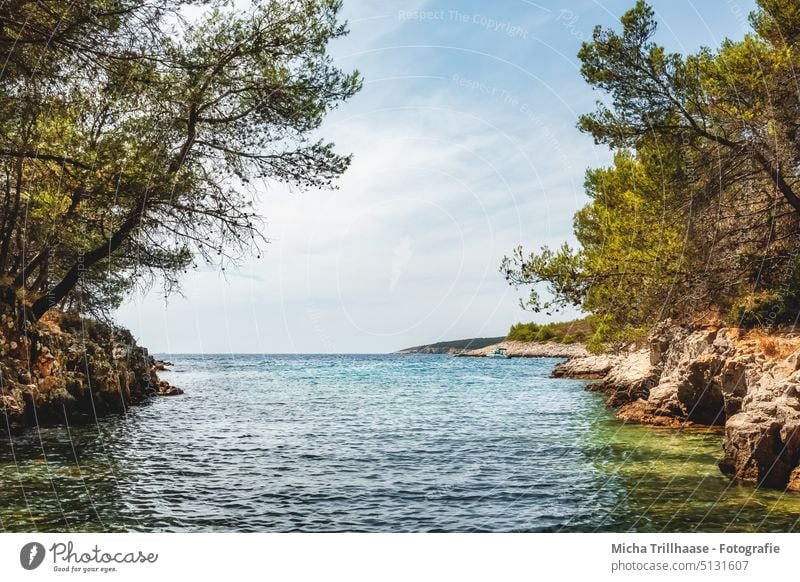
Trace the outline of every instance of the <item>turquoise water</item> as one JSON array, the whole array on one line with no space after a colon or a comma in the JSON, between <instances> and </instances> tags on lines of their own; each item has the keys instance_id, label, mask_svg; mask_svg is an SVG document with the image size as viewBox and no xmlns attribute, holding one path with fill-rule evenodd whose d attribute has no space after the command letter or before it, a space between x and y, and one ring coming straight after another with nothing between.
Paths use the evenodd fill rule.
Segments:
<instances>
[{"instance_id":1,"label":"turquoise water","mask_svg":"<svg viewBox=\"0 0 800 582\"><path fill-rule=\"evenodd\" d=\"M555 359L479 359L424 355L355 355L217 356L169 356L176 366L163 377L186 390L185 396L161 399L89 426L48 428L5 439L0 450L0 528L7 531L567 531L791 531L800 519L800 495L734 486L716 468L722 437L718 432L661 430L619 423L603 405L603 396L584 391L585 382L548 378Z\"/></svg>"}]
</instances>

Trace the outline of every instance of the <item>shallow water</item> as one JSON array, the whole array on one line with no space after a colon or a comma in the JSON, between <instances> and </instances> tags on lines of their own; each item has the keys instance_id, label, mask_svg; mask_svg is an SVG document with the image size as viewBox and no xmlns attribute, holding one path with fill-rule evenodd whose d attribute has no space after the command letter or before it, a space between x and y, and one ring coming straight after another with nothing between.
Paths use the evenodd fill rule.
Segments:
<instances>
[{"instance_id":1,"label":"shallow water","mask_svg":"<svg viewBox=\"0 0 800 582\"><path fill-rule=\"evenodd\" d=\"M700 430L679 432L622 424L603 406L603 396L584 391L585 382L547 378L557 360L456 358L426 355L343 355L217 356L169 356L176 366L162 377L186 390L186 396L163 398L90 426L49 428L6 439L0 448L0 526L5 531L736 531L791 531L800 519L800 495L732 485L715 466L721 451L721 433Z\"/></svg>"}]
</instances>

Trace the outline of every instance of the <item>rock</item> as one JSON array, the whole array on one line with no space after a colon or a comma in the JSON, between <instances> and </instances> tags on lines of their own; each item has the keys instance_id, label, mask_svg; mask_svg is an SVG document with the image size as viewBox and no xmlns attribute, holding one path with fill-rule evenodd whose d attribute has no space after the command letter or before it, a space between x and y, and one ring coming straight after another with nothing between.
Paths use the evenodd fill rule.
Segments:
<instances>
[{"instance_id":1,"label":"rock","mask_svg":"<svg viewBox=\"0 0 800 582\"><path fill-rule=\"evenodd\" d=\"M589 356L575 357L557 365L552 372L552 377L558 377L584 379L601 379L607 376L610 371L619 361L620 357L613 355L603 354Z\"/></svg>"},{"instance_id":2,"label":"rock","mask_svg":"<svg viewBox=\"0 0 800 582\"><path fill-rule=\"evenodd\" d=\"M787 490L796 491L800 491L800 467L795 467L790 474L788 479Z\"/></svg>"},{"instance_id":3,"label":"rock","mask_svg":"<svg viewBox=\"0 0 800 582\"><path fill-rule=\"evenodd\" d=\"M678 419L676 415L668 409L664 408L654 408L648 405L646 399L639 399L623 405L618 410L617 417L621 420L628 422L642 423L667 428L680 428L688 424L693 424Z\"/></svg>"},{"instance_id":4,"label":"rock","mask_svg":"<svg viewBox=\"0 0 800 582\"><path fill-rule=\"evenodd\" d=\"M582 344L567 344L551 342L533 342L511 341L505 341L474 350L469 350L458 354L459 356L472 357L483 357L499 348L505 349L510 357L559 357L574 358L587 356L588 352Z\"/></svg>"},{"instance_id":5,"label":"rock","mask_svg":"<svg viewBox=\"0 0 800 582\"><path fill-rule=\"evenodd\" d=\"M160 396L171 396L180 395L184 394L183 390L174 386L163 380L159 380L156 386L156 393Z\"/></svg>"},{"instance_id":6,"label":"rock","mask_svg":"<svg viewBox=\"0 0 800 582\"><path fill-rule=\"evenodd\" d=\"M789 334L766 335L760 332L720 327L689 328L666 321L655 327L649 337L645 349L612 356L596 357L594 371L599 374L605 371L601 382L588 388L609 394L608 405L618 408L617 415L622 420L678 428L689 425L724 426L723 457L719 464L721 471L734 479L759 486L800 490L800 338ZM579 357L560 365L554 371L555 376L574 376L590 370L593 361Z\"/></svg>"},{"instance_id":7,"label":"rock","mask_svg":"<svg viewBox=\"0 0 800 582\"><path fill-rule=\"evenodd\" d=\"M652 360L649 348L632 352L624 358L619 358L598 387L599 391L609 394L608 405L615 408L642 398L647 398L650 390L655 384L657 380L656 372L657 368L651 364Z\"/></svg>"},{"instance_id":8,"label":"rock","mask_svg":"<svg viewBox=\"0 0 800 582\"><path fill-rule=\"evenodd\" d=\"M42 377L50 376L53 372L58 370L58 364L54 356L49 351L46 353L42 352L37 359L36 364L38 375Z\"/></svg>"},{"instance_id":9,"label":"rock","mask_svg":"<svg viewBox=\"0 0 800 582\"><path fill-rule=\"evenodd\" d=\"M787 358L787 362L795 371L800 369L800 351L796 351Z\"/></svg>"},{"instance_id":10,"label":"rock","mask_svg":"<svg viewBox=\"0 0 800 582\"><path fill-rule=\"evenodd\" d=\"M6 422L0 424L0 433L8 429L21 430L36 423L40 425L94 421L96 416L124 412L130 406L142 403L158 392L171 395L182 393L178 388L163 384L153 369L153 361L146 351L135 343L130 332L121 328L63 313L49 312L40 322L26 325L24 332L16 331L8 333L9 345L16 345L16 351L0 357L0 377L4 378L0 390L0 407L5 413Z\"/></svg>"},{"instance_id":11,"label":"rock","mask_svg":"<svg viewBox=\"0 0 800 582\"><path fill-rule=\"evenodd\" d=\"M743 399L747 392L747 367L751 360L747 358L738 358L726 360L721 370L719 381L724 404L724 411L727 419L737 413L741 408Z\"/></svg>"},{"instance_id":12,"label":"rock","mask_svg":"<svg viewBox=\"0 0 800 582\"><path fill-rule=\"evenodd\" d=\"M172 362L162 360L154 359L153 362L153 369L157 371L166 371L173 366Z\"/></svg>"}]
</instances>

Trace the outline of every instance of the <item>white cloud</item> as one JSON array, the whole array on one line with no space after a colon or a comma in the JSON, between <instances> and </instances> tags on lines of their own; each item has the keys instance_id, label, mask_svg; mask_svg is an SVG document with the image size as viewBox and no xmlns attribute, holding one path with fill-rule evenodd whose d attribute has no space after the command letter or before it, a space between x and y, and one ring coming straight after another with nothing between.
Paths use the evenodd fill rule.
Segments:
<instances>
[{"instance_id":1,"label":"white cloud","mask_svg":"<svg viewBox=\"0 0 800 582\"><path fill-rule=\"evenodd\" d=\"M516 292L507 286L497 269L501 258L520 242L532 248L571 239L571 214L586 201L582 191L584 168L608 163L609 153L575 130L576 114L590 110L597 95L587 88L577 73L575 54L580 43L572 30L556 20L558 16L522 3L498 6L466 2L451 7L443 3L348 0L345 4L352 34L332 47L343 69L359 68L368 80L362 93L331 115L319 134L336 142L339 151L355 153L354 163L334 192L291 193L284 187L266 187L259 200L272 241L261 259L246 262L239 273L226 278L209 271L191 274L184 283L186 298L173 298L165 311L157 293L124 306L119 316L146 344L157 351L380 352L444 339L504 334L512 322L533 318L518 308ZM398 18L398 12L443 7L502 17L529 30L528 38L513 37L462 22L415 22ZM574 3L582 28L611 18L594 3Z\"/></svg>"}]
</instances>

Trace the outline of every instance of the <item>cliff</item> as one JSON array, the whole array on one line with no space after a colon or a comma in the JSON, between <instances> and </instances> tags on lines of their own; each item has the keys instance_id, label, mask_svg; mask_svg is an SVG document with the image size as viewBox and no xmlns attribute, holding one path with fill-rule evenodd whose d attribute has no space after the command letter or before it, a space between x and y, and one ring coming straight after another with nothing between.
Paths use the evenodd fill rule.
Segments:
<instances>
[{"instance_id":1,"label":"cliff","mask_svg":"<svg viewBox=\"0 0 800 582\"><path fill-rule=\"evenodd\" d=\"M774 334L723 327L690 328L673 324L668 321L656 327L648 338L647 347L623 354L596 358L594 362L583 359L571 360L558 366L553 375L584 378L590 370L603 381L590 388L608 393L608 404L618 409L618 417L623 420L674 428L694 425L724 427L723 455L719 465L722 472L734 479L760 486L800 491L800 338L790 333Z\"/></svg>"},{"instance_id":2,"label":"cliff","mask_svg":"<svg viewBox=\"0 0 800 582\"><path fill-rule=\"evenodd\" d=\"M12 309L0 307L0 407L6 421L0 425L0 432L17 431L29 427L71 422L93 421L97 416L125 411L129 406L142 403L152 396L182 394L181 390L159 379L154 368L154 362L145 349L137 345L129 331L118 327L58 312L49 313L37 323L20 324Z\"/></svg>"}]
</instances>

